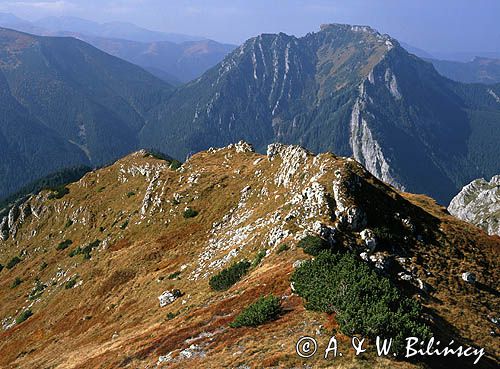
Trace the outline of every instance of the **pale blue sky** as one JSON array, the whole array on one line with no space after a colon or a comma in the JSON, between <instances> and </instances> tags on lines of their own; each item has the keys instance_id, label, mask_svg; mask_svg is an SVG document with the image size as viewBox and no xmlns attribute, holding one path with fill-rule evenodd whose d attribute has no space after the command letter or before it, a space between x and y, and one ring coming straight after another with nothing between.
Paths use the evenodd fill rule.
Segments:
<instances>
[{"instance_id":1,"label":"pale blue sky","mask_svg":"<svg viewBox=\"0 0 500 369\"><path fill-rule=\"evenodd\" d=\"M402 0L222 0L26 0L0 0L0 12L10 12L31 20L50 15L70 15L98 21L128 21L149 29L205 36L222 42L241 43L246 39L263 32L282 32L298 35L317 30L322 23L335 23L366 24L412 45L430 51L500 51L500 0L422 0L418 1Z\"/></svg>"}]
</instances>

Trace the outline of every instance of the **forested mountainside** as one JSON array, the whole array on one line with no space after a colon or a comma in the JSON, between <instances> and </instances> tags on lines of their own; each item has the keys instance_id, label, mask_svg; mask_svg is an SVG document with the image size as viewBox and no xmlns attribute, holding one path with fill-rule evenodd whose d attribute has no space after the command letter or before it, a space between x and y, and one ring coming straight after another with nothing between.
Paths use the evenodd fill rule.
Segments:
<instances>
[{"instance_id":1,"label":"forested mountainside","mask_svg":"<svg viewBox=\"0 0 500 369\"><path fill-rule=\"evenodd\" d=\"M1 169L0 184L0 197L10 194L29 182L61 169L80 165L97 166L111 161L130 152L138 147L138 133L145 124L147 113L172 92L172 87L136 66L105 53L83 42L72 38L40 37L0 28L0 143Z\"/></svg>"}]
</instances>

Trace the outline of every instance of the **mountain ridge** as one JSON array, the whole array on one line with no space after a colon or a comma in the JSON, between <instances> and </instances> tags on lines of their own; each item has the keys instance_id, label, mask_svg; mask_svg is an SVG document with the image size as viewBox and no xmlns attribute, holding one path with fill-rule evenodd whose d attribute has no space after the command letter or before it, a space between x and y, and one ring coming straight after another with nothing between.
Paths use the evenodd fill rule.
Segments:
<instances>
[{"instance_id":1,"label":"mountain ridge","mask_svg":"<svg viewBox=\"0 0 500 369\"><path fill-rule=\"evenodd\" d=\"M136 152L67 186L68 191L60 198L44 190L11 210L7 218L0 222L5 241L0 241L0 264L9 266L0 271L1 322L0 365L14 365L21 368L70 365L86 368L98 365L132 367L152 366L182 368L191 365L210 367L254 365L293 367L305 363L295 352L295 343L301 336L310 335L325 343L334 331L345 354L335 360L347 367L447 368L451 364L466 368L494 368L498 363L497 338L489 335L499 302L494 289L497 273L499 240L453 217L428 197L400 192L374 178L357 162L328 153L315 155L298 146L271 144L265 155L256 153L249 144L242 142L196 154L175 171L168 161L156 159L145 151ZM290 277L303 261L312 259L298 244L305 235L323 238L339 253L350 253L384 277L391 278L400 290L424 303L427 320L442 339L485 347L487 355L475 366L465 358L446 357L416 362L396 361L369 353L359 359L347 348L351 337L340 333L335 316L304 309L305 301L290 287ZM236 315L259 297L271 294L278 296L285 310L277 319L255 328L229 328ZM262 254L243 278L224 292L211 290L208 279L234 262L253 259ZM478 277L474 286L462 279L462 273L473 273ZM321 354L307 360L308 365L325 365ZM27 308L32 315L17 321ZM197 211L186 216L186 208Z\"/></svg>"}]
</instances>

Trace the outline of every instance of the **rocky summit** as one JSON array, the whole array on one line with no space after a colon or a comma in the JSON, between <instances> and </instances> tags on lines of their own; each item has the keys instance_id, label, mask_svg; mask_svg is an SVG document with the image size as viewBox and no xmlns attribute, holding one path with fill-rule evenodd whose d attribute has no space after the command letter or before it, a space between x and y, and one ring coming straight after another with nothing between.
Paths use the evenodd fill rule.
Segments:
<instances>
[{"instance_id":1,"label":"rocky summit","mask_svg":"<svg viewBox=\"0 0 500 369\"><path fill-rule=\"evenodd\" d=\"M491 235L500 235L500 175L492 177L489 182L482 178L473 181L462 189L462 191L454 197L449 206L448 209L451 214L463 220L471 223L481 228Z\"/></svg>"},{"instance_id":2,"label":"rocky summit","mask_svg":"<svg viewBox=\"0 0 500 369\"><path fill-rule=\"evenodd\" d=\"M132 154L107 167L88 173L80 180L54 192L45 190L12 207L1 221L0 262L0 368L184 368L196 365L201 368L300 367L331 367L333 359L341 368L393 368L498 367L498 314L500 303L495 284L499 279L499 239L477 231L476 227L451 216L429 197L401 192L375 178L357 161L327 153L315 155L298 146L271 144L265 154L255 153L251 145L242 142L196 154L179 167L144 150ZM476 366L470 358L435 357L409 362L400 357L378 357L372 350L358 357L348 349L353 331L347 329L342 309L313 309L314 300L304 294L304 278L313 277L314 262L329 260L324 251L312 257L316 248L327 248L337 255L349 255L350 263L368 276L362 293L374 303L383 297L370 295L370 282L381 279L388 286L422 306L421 321L442 341L484 348L485 354ZM322 352L307 360L296 354L296 342L303 336L315 337L323 351L333 333L345 355L325 360ZM376 321L373 310L360 320ZM349 291L349 284L340 290ZM259 318L272 317L264 322Z\"/></svg>"}]
</instances>

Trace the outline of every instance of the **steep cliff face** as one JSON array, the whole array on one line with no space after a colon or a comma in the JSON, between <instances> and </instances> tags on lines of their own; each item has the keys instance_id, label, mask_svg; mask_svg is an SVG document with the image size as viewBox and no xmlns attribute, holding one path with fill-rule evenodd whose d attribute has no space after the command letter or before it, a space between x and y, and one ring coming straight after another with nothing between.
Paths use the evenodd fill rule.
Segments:
<instances>
[{"instance_id":1,"label":"steep cliff face","mask_svg":"<svg viewBox=\"0 0 500 369\"><path fill-rule=\"evenodd\" d=\"M453 215L461 219L477 226L481 228L491 235L500 235L500 176L496 175L488 182L484 179L476 179L466 186L453 198L448 207L448 211Z\"/></svg>"},{"instance_id":2,"label":"steep cliff face","mask_svg":"<svg viewBox=\"0 0 500 369\"><path fill-rule=\"evenodd\" d=\"M308 257L297 244L307 235L321 238L339 253L353 253L409 295L414 295L425 305L426 319L440 336L485 347L487 354L478 367L488 368L497 365L498 345L489 332L498 328L492 323L499 305L493 286L498 277L498 239L476 232L476 228L448 215L429 198L400 192L376 179L354 160L328 153L316 155L300 147L277 144L269 145L266 155L255 153L251 145L242 142L196 154L175 171L167 161L157 159L145 151L136 152L67 186L67 193L60 198L45 190L12 209L1 222L0 261L0 322L0 366L25 368L42 367L157 367L182 368L193 365L208 368L215 367L325 365L321 354L305 362L295 354L295 344L302 335L312 335L326 344L330 333L339 329L334 316L305 310L303 302L290 288L290 275ZM278 319L256 328L231 328L228 324L248 305L268 293L279 297L285 311ZM349 337L337 333L345 347L345 356L334 359L346 367L388 367L415 368L424 365L395 361L369 354L358 360L347 347ZM211 290L208 279L229 266L243 260L254 261L246 276L224 292ZM449 364L474 367L462 358L456 363L448 357L444 365L435 359L425 365L437 368ZM475 273L477 281L474 287L460 278L463 272Z\"/></svg>"}]
</instances>

